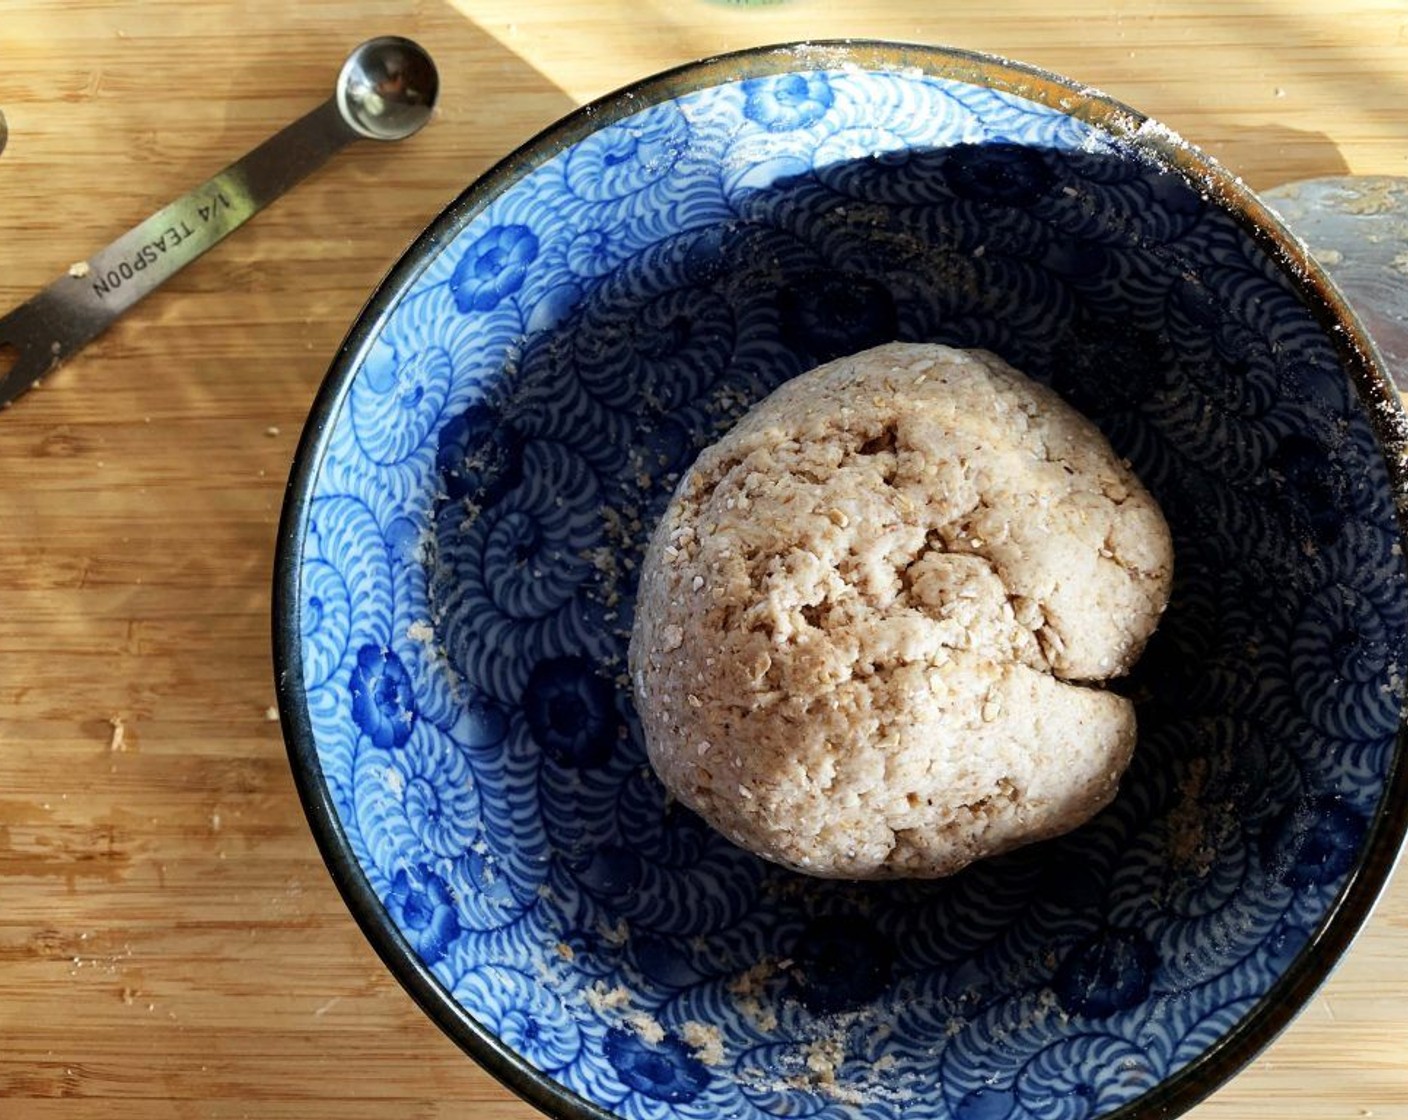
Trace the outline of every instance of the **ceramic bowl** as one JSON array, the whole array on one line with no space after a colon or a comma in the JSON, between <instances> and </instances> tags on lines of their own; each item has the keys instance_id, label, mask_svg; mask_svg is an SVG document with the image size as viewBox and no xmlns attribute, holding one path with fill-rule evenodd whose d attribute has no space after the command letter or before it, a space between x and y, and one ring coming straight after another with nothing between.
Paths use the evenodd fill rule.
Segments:
<instances>
[{"instance_id":1,"label":"ceramic bowl","mask_svg":"<svg viewBox=\"0 0 1408 1120\"><path fill-rule=\"evenodd\" d=\"M300 444L280 534L275 619L281 713L312 830L351 909L388 966L438 1025L526 1099L555 1117L869 1117L943 1120L1171 1116L1221 1084L1291 1019L1347 946L1385 880L1405 830L1400 722L1408 599L1396 506L1404 443L1397 403L1361 328L1297 243L1236 179L1135 112L1053 76L986 57L887 43L760 48L650 78L570 115L483 176L431 226L377 290L335 360ZM1092 416L1162 504L1176 540L1177 581L1164 622L1127 687L1138 702L1140 744L1116 802L1080 831L931 883L849 884L796 877L736 849L666 797L648 768L624 672L635 576L650 528L681 470L755 399L818 362L895 338L991 348Z\"/></svg>"}]
</instances>

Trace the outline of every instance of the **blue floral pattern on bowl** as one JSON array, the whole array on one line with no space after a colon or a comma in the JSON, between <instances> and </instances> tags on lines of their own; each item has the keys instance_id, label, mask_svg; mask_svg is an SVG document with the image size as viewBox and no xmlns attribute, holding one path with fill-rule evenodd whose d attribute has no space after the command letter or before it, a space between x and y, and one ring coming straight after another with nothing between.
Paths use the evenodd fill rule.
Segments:
<instances>
[{"instance_id":1,"label":"blue floral pattern on bowl","mask_svg":"<svg viewBox=\"0 0 1408 1120\"><path fill-rule=\"evenodd\" d=\"M1075 1120L1135 1102L1207 1055L1251 1016L1317 938L1361 856L1397 756L1408 598L1386 460L1337 350L1287 273L1225 208L1118 137L1035 101L915 70L817 66L641 101L638 110L586 131L472 211L461 211L375 324L324 420L298 525L295 685L344 849L438 992L555 1086L538 1103L616 1117L870 1117ZM1166 619L1129 686L1139 705L1141 744L1115 804L1080 831L932 883L848 884L805 880L743 854L667 798L648 769L624 673L635 574L649 530L681 470L755 399L817 362L895 337L988 347L1060 391L1094 417L1163 504L1175 536L1178 578Z\"/></svg>"}]
</instances>

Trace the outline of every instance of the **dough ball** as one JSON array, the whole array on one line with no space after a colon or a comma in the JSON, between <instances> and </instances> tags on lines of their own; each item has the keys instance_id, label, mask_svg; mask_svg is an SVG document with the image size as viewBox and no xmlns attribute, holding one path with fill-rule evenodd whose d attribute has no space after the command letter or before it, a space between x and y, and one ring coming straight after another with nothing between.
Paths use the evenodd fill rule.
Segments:
<instances>
[{"instance_id":1,"label":"dough ball","mask_svg":"<svg viewBox=\"0 0 1408 1120\"><path fill-rule=\"evenodd\" d=\"M1172 569L1171 537L1157 505L1089 420L989 352L893 343L830 363L784 384L699 457L681 481L654 535L643 567L630 652L631 677L652 765L670 792L737 844L798 871L835 878L927 877L951 874L974 860L1073 829L1111 801L1136 741L1131 702L1097 684L1131 668L1167 605Z\"/></svg>"}]
</instances>

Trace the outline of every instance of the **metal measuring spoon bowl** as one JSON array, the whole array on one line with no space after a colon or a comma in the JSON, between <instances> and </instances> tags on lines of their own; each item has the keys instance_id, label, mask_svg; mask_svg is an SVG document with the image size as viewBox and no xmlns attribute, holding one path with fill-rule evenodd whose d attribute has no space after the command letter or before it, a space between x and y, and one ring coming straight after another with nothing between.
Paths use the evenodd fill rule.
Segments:
<instances>
[{"instance_id":1,"label":"metal measuring spoon bowl","mask_svg":"<svg viewBox=\"0 0 1408 1120\"><path fill-rule=\"evenodd\" d=\"M337 83L336 98L341 114L348 124L368 139L391 141L407 138L422 128L430 119L438 94L438 73L430 57L418 44L404 38L389 36L370 40L354 50L344 64Z\"/></svg>"},{"instance_id":2,"label":"metal measuring spoon bowl","mask_svg":"<svg viewBox=\"0 0 1408 1120\"><path fill-rule=\"evenodd\" d=\"M413 135L430 120L438 93L438 73L428 53L411 39L389 36L369 40L353 50L340 71L333 97L200 186L164 208L85 261L78 262L64 275L0 320L0 406L5 406L110 326L124 312L318 168L340 150L359 138L393 142ZM5 136L0 116L0 147Z\"/></svg>"}]
</instances>

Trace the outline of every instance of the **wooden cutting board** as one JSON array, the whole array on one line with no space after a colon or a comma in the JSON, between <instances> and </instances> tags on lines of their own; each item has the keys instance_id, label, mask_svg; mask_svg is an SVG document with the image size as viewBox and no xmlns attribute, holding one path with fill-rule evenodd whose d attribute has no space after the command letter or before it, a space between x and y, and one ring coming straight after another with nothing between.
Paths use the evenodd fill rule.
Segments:
<instances>
[{"instance_id":1,"label":"wooden cutting board","mask_svg":"<svg viewBox=\"0 0 1408 1120\"><path fill-rule=\"evenodd\" d=\"M299 427L336 344L364 298L415 232L491 161L580 102L665 66L763 41L855 35L920 40L994 51L1061 71L1137 105L1219 156L1256 188L1315 174L1408 174L1408 8L1393 0L1191 2L806 0L755 5L694 0L300 0L127 0L0 0L0 102L12 134L0 163L0 309L7 308L324 97L347 47L375 33L400 32L425 42L443 68L443 107L430 129L402 147L354 149L193 267L0 420L0 1111L0 1117L478 1118L524 1120L534 1114L475 1067L417 1011L363 942L319 861L295 796L277 725L270 721L269 584L276 516ZM1258 1063L1194 1113L1200 1117L1408 1117L1408 882L1400 880L1325 991Z\"/></svg>"}]
</instances>

